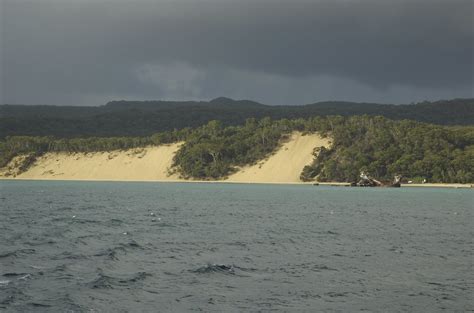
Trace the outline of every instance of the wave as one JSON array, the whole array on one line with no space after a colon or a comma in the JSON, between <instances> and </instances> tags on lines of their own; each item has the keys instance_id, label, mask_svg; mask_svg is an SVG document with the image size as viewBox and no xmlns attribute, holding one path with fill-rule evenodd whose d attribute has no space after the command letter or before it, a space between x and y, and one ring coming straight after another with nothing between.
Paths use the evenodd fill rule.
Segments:
<instances>
[{"instance_id":1,"label":"wave","mask_svg":"<svg viewBox=\"0 0 474 313\"><path fill-rule=\"evenodd\" d=\"M314 271L318 272L323 271L338 271L337 269L329 267L325 265L315 265L310 268Z\"/></svg>"},{"instance_id":2,"label":"wave","mask_svg":"<svg viewBox=\"0 0 474 313\"><path fill-rule=\"evenodd\" d=\"M191 272L196 273L202 274L209 273L219 273L235 275L235 269L233 265L217 264L208 264L208 265L198 268L194 270L191 270Z\"/></svg>"},{"instance_id":3,"label":"wave","mask_svg":"<svg viewBox=\"0 0 474 313\"><path fill-rule=\"evenodd\" d=\"M45 303L34 302L30 302L29 304L28 302L28 305L38 308L49 308L53 306Z\"/></svg>"},{"instance_id":4,"label":"wave","mask_svg":"<svg viewBox=\"0 0 474 313\"><path fill-rule=\"evenodd\" d=\"M0 253L0 258L15 257L19 256L21 254L32 254L36 252L36 250L34 249L19 249L17 250L8 252L1 254Z\"/></svg>"},{"instance_id":5,"label":"wave","mask_svg":"<svg viewBox=\"0 0 474 313\"><path fill-rule=\"evenodd\" d=\"M125 253L129 250L134 249L138 249L143 250L144 248L134 240L129 241L131 242L126 243L122 243L117 246L103 250L93 255L94 256L104 256L109 259L112 260L118 260L118 258L117 254L120 250L120 252L125 252Z\"/></svg>"},{"instance_id":6,"label":"wave","mask_svg":"<svg viewBox=\"0 0 474 313\"><path fill-rule=\"evenodd\" d=\"M74 218L70 220L70 223L83 224L101 224L102 222L103 221L89 219L83 218Z\"/></svg>"},{"instance_id":7,"label":"wave","mask_svg":"<svg viewBox=\"0 0 474 313\"><path fill-rule=\"evenodd\" d=\"M248 268L244 268L233 265L219 264L214 263L210 263L205 266L192 270L190 270L190 272L200 274L218 273L230 275L235 275L242 276L244 275L239 274L240 271L245 272L251 272L256 271L256 269Z\"/></svg>"},{"instance_id":8,"label":"wave","mask_svg":"<svg viewBox=\"0 0 474 313\"><path fill-rule=\"evenodd\" d=\"M116 253L118 248L112 248L114 249L108 248L107 249L99 252L93 255L96 256L106 256L107 259L114 260L118 260L117 253Z\"/></svg>"},{"instance_id":9,"label":"wave","mask_svg":"<svg viewBox=\"0 0 474 313\"><path fill-rule=\"evenodd\" d=\"M107 275L100 271L97 278L87 284L90 288L95 289L112 289L115 287L125 287L139 282L145 279L149 276L151 276L151 274L144 272L140 272L130 275L132 276L124 277L120 278Z\"/></svg>"},{"instance_id":10,"label":"wave","mask_svg":"<svg viewBox=\"0 0 474 313\"><path fill-rule=\"evenodd\" d=\"M23 276L30 275L29 273L24 273L8 272L10 273L6 273L1 276L6 277L13 277L15 278L19 276Z\"/></svg>"},{"instance_id":11,"label":"wave","mask_svg":"<svg viewBox=\"0 0 474 313\"><path fill-rule=\"evenodd\" d=\"M51 256L51 259L54 260L66 260L64 259L71 260L77 260L86 259L88 258L86 255L74 253L69 251L66 251L59 254L60 255Z\"/></svg>"},{"instance_id":12,"label":"wave","mask_svg":"<svg viewBox=\"0 0 474 313\"><path fill-rule=\"evenodd\" d=\"M113 218L109 220L104 223L104 225L109 226L119 226L124 224L124 221L120 219L114 218Z\"/></svg>"}]
</instances>

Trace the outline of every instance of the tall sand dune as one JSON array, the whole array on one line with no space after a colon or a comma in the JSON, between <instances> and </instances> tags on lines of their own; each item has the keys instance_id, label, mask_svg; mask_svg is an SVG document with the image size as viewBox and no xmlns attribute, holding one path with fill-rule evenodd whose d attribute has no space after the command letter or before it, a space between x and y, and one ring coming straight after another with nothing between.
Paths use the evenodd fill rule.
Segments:
<instances>
[{"instance_id":1,"label":"tall sand dune","mask_svg":"<svg viewBox=\"0 0 474 313\"><path fill-rule=\"evenodd\" d=\"M179 143L174 144L152 147L141 148L123 151L100 152L90 153L47 153L39 158L27 171L17 176L17 178L26 179L59 179L82 180L119 180L123 181L132 180L148 181L149 180L178 180L177 175L168 176L168 171L172 164L172 160L174 155L179 148Z\"/></svg>"},{"instance_id":2,"label":"tall sand dune","mask_svg":"<svg viewBox=\"0 0 474 313\"><path fill-rule=\"evenodd\" d=\"M275 153L265 160L261 161L254 165L241 168L238 172L229 176L227 181L232 182L253 182L290 183L300 182L300 175L304 167L312 162L314 158L312 153L315 147L328 147L330 144L329 139L323 138L317 134L312 134L303 136L301 133L294 132L290 137L288 141L284 143L280 149Z\"/></svg>"}]
</instances>

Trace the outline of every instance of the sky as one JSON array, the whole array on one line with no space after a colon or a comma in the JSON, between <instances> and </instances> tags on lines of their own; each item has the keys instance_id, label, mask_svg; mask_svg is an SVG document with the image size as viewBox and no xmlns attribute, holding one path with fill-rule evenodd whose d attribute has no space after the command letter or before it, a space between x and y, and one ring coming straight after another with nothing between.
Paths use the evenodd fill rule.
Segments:
<instances>
[{"instance_id":1,"label":"sky","mask_svg":"<svg viewBox=\"0 0 474 313\"><path fill-rule=\"evenodd\" d=\"M102 105L111 100L207 100L221 96L237 99L251 99L262 103L295 105L331 100L388 103L408 103L431 100L473 97L474 49L474 1L468 0L165 0L0 0L0 104Z\"/></svg>"}]
</instances>

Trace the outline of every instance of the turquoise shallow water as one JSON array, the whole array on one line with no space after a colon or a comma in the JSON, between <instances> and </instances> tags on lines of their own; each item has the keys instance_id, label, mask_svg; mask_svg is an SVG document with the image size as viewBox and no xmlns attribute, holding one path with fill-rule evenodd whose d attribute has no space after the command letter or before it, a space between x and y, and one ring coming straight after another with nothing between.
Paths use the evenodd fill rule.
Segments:
<instances>
[{"instance_id":1,"label":"turquoise shallow water","mask_svg":"<svg viewBox=\"0 0 474 313\"><path fill-rule=\"evenodd\" d=\"M11 312L264 312L464 312L474 309L473 296L474 281L473 264L474 194L472 190L410 188L392 189L348 188L282 185L75 182L15 181L0 181L0 311Z\"/></svg>"}]
</instances>

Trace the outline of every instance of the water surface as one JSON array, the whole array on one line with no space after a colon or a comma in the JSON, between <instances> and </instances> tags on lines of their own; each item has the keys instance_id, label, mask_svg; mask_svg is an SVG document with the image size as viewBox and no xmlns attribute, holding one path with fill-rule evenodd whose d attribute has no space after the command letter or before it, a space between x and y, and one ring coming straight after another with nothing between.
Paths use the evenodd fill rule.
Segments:
<instances>
[{"instance_id":1,"label":"water surface","mask_svg":"<svg viewBox=\"0 0 474 313\"><path fill-rule=\"evenodd\" d=\"M473 309L473 190L415 188L385 189L344 188L315 186L175 183L136 183L29 181L0 181L0 311L11 312L261 312L465 312Z\"/></svg>"}]
</instances>

